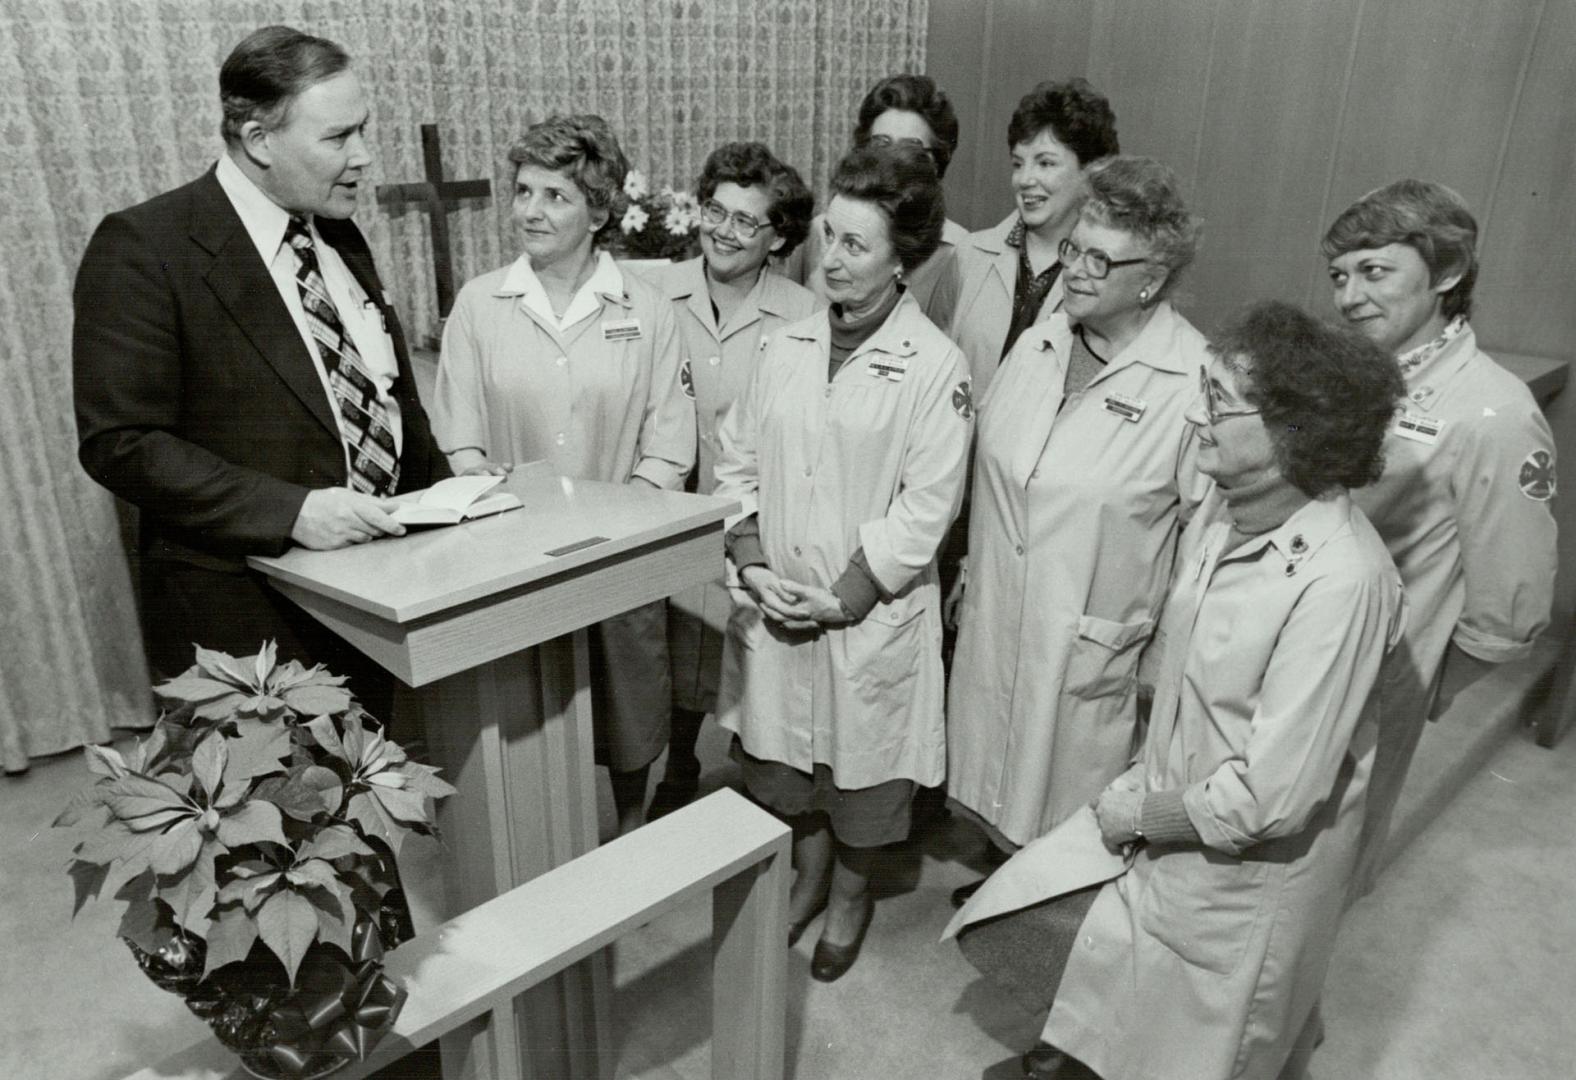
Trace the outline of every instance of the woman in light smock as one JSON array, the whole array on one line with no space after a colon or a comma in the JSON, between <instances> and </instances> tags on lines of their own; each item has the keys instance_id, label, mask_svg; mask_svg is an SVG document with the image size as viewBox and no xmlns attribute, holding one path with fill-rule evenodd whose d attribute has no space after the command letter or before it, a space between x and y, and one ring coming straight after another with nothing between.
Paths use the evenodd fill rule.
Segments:
<instances>
[{"instance_id":1,"label":"woman in light smock","mask_svg":"<svg viewBox=\"0 0 1576 1080\"><path fill-rule=\"evenodd\" d=\"M790 899L791 944L823 907L828 912L811 971L822 982L839 978L856 959L872 910L869 882L878 847L906 838L915 786L939 784L945 765L940 599L933 560L959 505L974 412L963 355L924 315L902 286L906 275L936 250L944 214L941 188L928 156L913 146L855 150L838 166L824 223L822 267L833 299L831 309L786 327L769 342L747 390L723 424L715 494L741 501L744 518L729 531L729 559L738 576L718 698L720 724L737 735L734 752L751 795L793 824L796 877Z\"/></svg>"},{"instance_id":2,"label":"woman in light smock","mask_svg":"<svg viewBox=\"0 0 1576 1080\"><path fill-rule=\"evenodd\" d=\"M695 462L694 404L680 387L680 348L671 304L657 290L621 270L595 243L617 221L627 163L613 132L599 116L551 117L531 127L508 156L517 169L512 215L525 252L514 263L473 280L461 290L445 327L433 411L433 428L455 471L543 459L565 477L678 490ZM639 824L650 765L667 741L671 693L665 630L665 603L660 601L596 625L590 636L597 760L610 768L621 830Z\"/></svg>"},{"instance_id":3,"label":"woman in light smock","mask_svg":"<svg viewBox=\"0 0 1576 1080\"><path fill-rule=\"evenodd\" d=\"M1181 538L1174 586L1165 606L1153 713L1139 759L1066 828L1019 854L983 888L961 918L1008 912L962 932L964 953L989 974L1054 999L1041 1043L1025 1057L1025 1075L1034 1078L1269 1080L1279 1076L1319 995L1357 853L1378 729L1372 691L1406 620L1402 585L1382 541L1347 491L1375 481L1382 467L1384 433L1403 386L1398 373L1363 336L1323 324L1288 304L1266 303L1249 310L1219 335L1192 418L1201 427L1197 466L1215 482ZM1104 886L1052 897L1033 884L1050 868L1100 844L1124 853Z\"/></svg>"},{"instance_id":4,"label":"woman in light smock","mask_svg":"<svg viewBox=\"0 0 1576 1080\"><path fill-rule=\"evenodd\" d=\"M1115 117L1107 99L1080 77L1061 82L1043 81L1020 100L1006 129L1015 210L994 227L970 234L957 250L958 299L948 331L969 358L976 394L983 399L996 368L1025 330L1060 309L1063 298L1059 247L1075 226L1086 192L1082 169L1096 160L1120 153Z\"/></svg>"},{"instance_id":5,"label":"woman in light smock","mask_svg":"<svg viewBox=\"0 0 1576 1080\"><path fill-rule=\"evenodd\" d=\"M759 141L723 144L708 157L698 181L701 256L657 270L655 281L674 306L682 352L681 385L695 402L699 454L694 489L704 495L714 491L719 424L747 385L762 352L782 328L811 314L819 306L808 290L765 268L769 258L792 252L807 235L814 200L796 170L780 161ZM649 815L652 820L686 803L696 794L701 769L694 749L705 714L714 710L723 638L731 604L720 573L717 580L671 598L668 611L668 636L673 678L673 721L665 774L653 797Z\"/></svg>"},{"instance_id":6,"label":"woman in light smock","mask_svg":"<svg viewBox=\"0 0 1576 1080\"><path fill-rule=\"evenodd\" d=\"M1205 340L1165 299L1194 255L1198 225L1181 200L1173 172L1152 159L1118 156L1095 163L1086 171L1090 195L1063 249L1064 310L1024 331L981 402L965 568L955 592L961 591L961 625L948 696L949 796L1006 853L1045 833L1100 791L1130 761L1137 721L1138 663L1169 584L1174 547L1183 513L1200 487L1191 459L1195 430L1184 418L1207 354ZM954 897L960 904L972 887L965 885Z\"/></svg>"},{"instance_id":7,"label":"woman in light smock","mask_svg":"<svg viewBox=\"0 0 1576 1080\"><path fill-rule=\"evenodd\" d=\"M853 148L902 144L920 148L930 155L939 177L944 177L959 140L959 125L954 108L947 95L928 75L904 73L884 78L871 87L860 104L852 137ZM957 247L969 234L964 227L946 218L940 243L932 254L906 274L906 291L931 321L944 328L950 321L957 294L955 255ZM824 278L823 216L816 217L806 244L782 263L782 271L811 290L823 304L831 302L831 290Z\"/></svg>"},{"instance_id":8,"label":"woman in light smock","mask_svg":"<svg viewBox=\"0 0 1576 1080\"><path fill-rule=\"evenodd\" d=\"M1525 657L1549 620L1556 566L1556 525L1549 505L1556 488L1552 432L1527 386L1479 349L1469 318L1477 269L1475 220L1458 194L1438 184L1406 179L1375 190L1341 213L1323 239L1335 305L1343 317L1395 359L1408 391L1388 434L1385 475L1356 498L1384 539L1407 587L1410 615L1402 663L1384 686L1381 737L1355 894L1365 891L1381 867L1390 818L1427 716L1439 716L1456 694L1497 664Z\"/></svg>"}]
</instances>

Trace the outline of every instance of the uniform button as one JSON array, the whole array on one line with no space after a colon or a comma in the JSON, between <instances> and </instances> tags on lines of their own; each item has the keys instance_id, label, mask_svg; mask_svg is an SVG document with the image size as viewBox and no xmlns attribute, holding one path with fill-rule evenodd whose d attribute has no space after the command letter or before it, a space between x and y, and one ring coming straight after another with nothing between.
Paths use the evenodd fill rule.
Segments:
<instances>
[{"instance_id":1,"label":"uniform button","mask_svg":"<svg viewBox=\"0 0 1576 1080\"><path fill-rule=\"evenodd\" d=\"M802 551L801 547L796 545L793 549L793 552L797 558L797 556L802 556Z\"/></svg>"},{"instance_id":2,"label":"uniform button","mask_svg":"<svg viewBox=\"0 0 1576 1080\"><path fill-rule=\"evenodd\" d=\"M720 364L720 356L712 356L708 358L708 364L711 366L716 366Z\"/></svg>"},{"instance_id":3,"label":"uniform button","mask_svg":"<svg viewBox=\"0 0 1576 1080\"><path fill-rule=\"evenodd\" d=\"M804 477L811 477L813 472L812 467L806 466L803 471Z\"/></svg>"},{"instance_id":4,"label":"uniform button","mask_svg":"<svg viewBox=\"0 0 1576 1080\"><path fill-rule=\"evenodd\" d=\"M556 360L556 365L562 367L567 364L567 357L563 356L559 356Z\"/></svg>"},{"instance_id":5,"label":"uniform button","mask_svg":"<svg viewBox=\"0 0 1576 1080\"><path fill-rule=\"evenodd\" d=\"M565 433L561 432L556 435L555 441L557 445L563 446L566 441L566 437Z\"/></svg>"},{"instance_id":6,"label":"uniform button","mask_svg":"<svg viewBox=\"0 0 1576 1080\"><path fill-rule=\"evenodd\" d=\"M1024 553L1024 548L1021 544L1016 546L1015 550L1017 555L1022 556Z\"/></svg>"}]
</instances>

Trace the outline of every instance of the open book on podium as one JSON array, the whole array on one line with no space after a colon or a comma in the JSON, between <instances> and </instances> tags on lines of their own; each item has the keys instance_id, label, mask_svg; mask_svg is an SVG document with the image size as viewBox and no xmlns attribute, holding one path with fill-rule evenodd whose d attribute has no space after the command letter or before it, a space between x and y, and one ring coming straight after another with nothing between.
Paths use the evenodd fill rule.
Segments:
<instances>
[{"instance_id":1,"label":"open book on podium","mask_svg":"<svg viewBox=\"0 0 1576 1080\"><path fill-rule=\"evenodd\" d=\"M506 491L494 491L506 478L501 475L452 476L420 491L406 493L394 498L400 505L390 514L396 521L408 527L445 526L520 508L524 506L518 497ZM546 467L544 462L535 462L522 468Z\"/></svg>"}]
</instances>

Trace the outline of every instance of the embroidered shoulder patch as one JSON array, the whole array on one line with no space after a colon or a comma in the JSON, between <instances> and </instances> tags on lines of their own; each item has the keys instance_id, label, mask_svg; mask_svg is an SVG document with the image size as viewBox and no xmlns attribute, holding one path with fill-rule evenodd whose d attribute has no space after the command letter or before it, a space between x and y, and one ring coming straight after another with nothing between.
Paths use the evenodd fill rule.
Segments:
<instances>
[{"instance_id":1,"label":"embroidered shoulder patch","mask_svg":"<svg viewBox=\"0 0 1576 1080\"><path fill-rule=\"evenodd\" d=\"M1529 453L1519 467L1518 485L1524 496L1537 501L1547 501L1555 495L1557 486L1553 458L1548 451L1540 449Z\"/></svg>"},{"instance_id":2,"label":"embroidered shoulder patch","mask_svg":"<svg viewBox=\"0 0 1576 1080\"><path fill-rule=\"evenodd\" d=\"M689 399L694 400L696 395L691 358L685 358L680 368L679 375L682 390Z\"/></svg>"},{"instance_id":3,"label":"embroidered shoulder patch","mask_svg":"<svg viewBox=\"0 0 1576 1080\"><path fill-rule=\"evenodd\" d=\"M970 419L974 412L971 389L971 380L965 378L954 389L952 393L952 404L955 411L965 420Z\"/></svg>"}]
</instances>

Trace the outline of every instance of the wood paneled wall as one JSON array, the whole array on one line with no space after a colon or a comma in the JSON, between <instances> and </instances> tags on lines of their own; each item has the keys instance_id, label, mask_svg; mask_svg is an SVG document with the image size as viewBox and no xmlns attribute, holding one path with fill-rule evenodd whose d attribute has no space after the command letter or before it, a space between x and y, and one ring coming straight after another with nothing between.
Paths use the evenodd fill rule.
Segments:
<instances>
[{"instance_id":1,"label":"wood paneled wall","mask_svg":"<svg viewBox=\"0 0 1576 1080\"><path fill-rule=\"evenodd\" d=\"M1488 350L1576 359L1576 63L1576 4L1568 0L930 0L929 71L953 96L963 128L961 146L947 178L951 216L975 229L993 223L1011 210L1004 131L1018 98L1040 79L1084 75L1113 101L1124 151L1159 157L1178 171L1190 203L1206 222L1201 254L1181 286L1181 306L1203 331L1249 300L1275 296L1330 312L1319 238L1338 211L1371 188L1406 175L1437 180L1457 189L1474 209L1482 229L1474 324ZM1557 502L1563 558L1556 604L1566 619L1576 604L1576 386L1550 408L1568 491Z\"/></svg>"}]
</instances>

